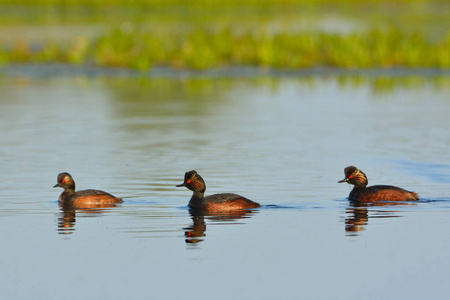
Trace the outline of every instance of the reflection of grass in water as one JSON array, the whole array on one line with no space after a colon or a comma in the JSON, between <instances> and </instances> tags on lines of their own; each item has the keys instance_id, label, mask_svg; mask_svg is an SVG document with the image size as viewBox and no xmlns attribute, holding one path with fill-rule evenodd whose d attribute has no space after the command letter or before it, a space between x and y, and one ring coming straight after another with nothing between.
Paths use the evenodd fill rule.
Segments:
<instances>
[{"instance_id":1,"label":"reflection of grass in water","mask_svg":"<svg viewBox=\"0 0 450 300\"><path fill-rule=\"evenodd\" d=\"M134 78L115 78L101 79L113 83L115 93L127 101L140 102L158 102L162 103L169 99L177 101L183 98L182 102L190 101L197 104L201 102L221 101L229 96L229 92L239 86L248 87L250 82L255 89L264 89L265 93L276 93L281 89L285 88L286 82L295 82L295 86L311 89L318 89L323 85L323 81L336 81L341 88L358 88L369 86L373 94L388 94L398 90L422 90L426 87L432 89L445 91L450 84L450 78L446 76L432 76L428 77L418 76L370 76L354 74L350 75L341 75L329 76L325 78L314 75L288 78L284 77L263 76L239 79L221 78L189 78L174 80L174 78L153 78L143 77L138 80ZM149 106L146 115L150 114L155 110L155 106ZM199 109L198 105L192 105L193 113ZM162 98L158 95L164 95L169 98Z\"/></svg>"},{"instance_id":2,"label":"reflection of grass in water","mask_svg":"<svg viewBox=\"0 0 450 300\"><path fill-rule=\"evenodd\" d=\"M178 101L185 104L176 105L177 109L170 109L171 114L183 114L196 115L202 113L204 106L216 101L228 101L230 94L234 90L244 90L250 86L257 94L259 89L263 90L265 94L275 94L286 87L286 82L293 83L301 89L313 90L322 88L325 82L336 82L343 89L369 88L371 93L388 95L394 92L407 90L414 91L420 91L426 88L438 92L447 92L450 85L450 76L437 74L428 76L401 75L393 76L380 74L368 75L366 72L343 74L331 74L326 76L313 74L298 76L289 76L258 75L236 79L228 76L222 77L195 77L189 76L181 78L174 77L120 76L99 76L79 75L75 77L57 76L50 76L48 80L55 82L63 81L76 82L80 87L89 86L94 82L102 82L111 91L113 100L131 103L145 102L154 104L148 106L134 105L128 106L121 111L125 115L129 113L134 116L160 115L161 111L166 111L165 105L172 105ZM25 85L35 81L33 76L29 77L25 76L7 77L0 76L0 84L6 84ZM186 106L187 102L192 104Z\"/></svg>"},{"instance_id":3,"label":"reflection of grass in water","mask_svg":"<svg viewBox=\"0 0 450 300\"><path fill-rule=\"evenodd\" d=\"M187 34L174 32L170 34L151 33L132 30L115 29L92 40L81 37L74 38L68 45L62 45L56 42L49 42L33 49L30 45L22 41L16 43L9 47L3 47L0 51L0 62L7 63L63 62L73 64L94 63L99 66L118 67L128 67L141 70L148 70L154 65L165 65L177 68L205 69L213 67L250 66L293 69L322 66L353 68L425 67L446 68L450 66L450 34L436 40L431 41L421 34L402 32L393 28L389 30L372 30L360 33L343 34L302 32L298 33L275 33L235 32L230 27L216 30L195 30Z\"/></svg>"},{"instance_id":4,"label":"reflection of grass in water","mask_svg":"<svg viewBox=\"0 0 450 300\"><path fill-rule=\"evenodd\" d=\"M427 77L417 76L401 76L397 77L383 76L365 77L367 76L339 76L338 81L340 86L344 87L348 86L357 88L365 85L369 85L374 94L388 94L398 89L419 90L426 86L437 90L444 89L450 85L450 79L446 76Z\"/></svg>"}]
</instances>

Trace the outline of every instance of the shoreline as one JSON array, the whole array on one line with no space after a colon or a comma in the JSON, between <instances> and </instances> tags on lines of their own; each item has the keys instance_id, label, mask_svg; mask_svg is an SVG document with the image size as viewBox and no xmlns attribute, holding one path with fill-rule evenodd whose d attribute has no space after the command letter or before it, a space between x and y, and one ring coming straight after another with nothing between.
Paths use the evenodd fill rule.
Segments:
<instances>
[{"instance_id":1,"label":"shoreline","mask_svg":"<svg viewBox=\"0 0 450 300\"><path fill-rule=\"evenodd\" d=\"M203 70L183 69L176 69L169 67L154 67L148 71L141 71L125 68L118 68L87 66L76 66L69 64L12 64L0 66L0 76L5 77L69 77L76 76L99 77L148 78L199 78L203 77L212 78L229 78L276 77L316 77L339 76L393 77L404 77L408 76L423 77L445 77L450 76L450 69L446 68L408 68L404 67L386 68L344 68L316 67L292 70L287 70L267 68L236 66L223 68L212 68Z\"/></svg>"}]
</instances>

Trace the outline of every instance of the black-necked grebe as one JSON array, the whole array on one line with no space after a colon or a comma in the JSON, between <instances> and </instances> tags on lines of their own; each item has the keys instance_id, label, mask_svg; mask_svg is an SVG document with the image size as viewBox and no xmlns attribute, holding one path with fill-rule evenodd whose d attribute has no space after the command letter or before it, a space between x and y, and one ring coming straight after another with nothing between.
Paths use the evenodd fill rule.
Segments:
<instances>
[{"instance_id":1,"label":"black-necked grebe","mask_svg":"<svg viewBox=\"0 0 450 300\"><path fill-rule=\"evenodd\" d=\"M366 175L360 170L353 166L350 166L344 169L345 177L343 180L339 181L339 183L346 182L355 186L349 195L349 199L354 201L361 202L390 201L415 201L419 199L416 193L408 191L398 187L386 185L376 185L367 187L368 181Z\"/></svg>"},{"instance_id":2,"label":"black-necked grebe","mask_svg":"<svg viewBox=\"0 0 450 300\"><path fill-rule=\"evenodd\" d=\"M103 205L108 204L119 203L123 202L121 198L118 198L110 194L103 191L97 190L84 190L75 192L75 183L72 177L69 173L64 172L59 174L57 178L57 184L53 187L60 187L65 189L59 197L59 202L62 204L69 204L75 207L90 205Z\"/></svg>"},{"instance_id":3,"label":"black-necked grebe","mask_svg":"<svg viewBox=\"0 0 450 300\"><path fill-rule=\"evenodd\" d=\"M206 210L210 212L237 210L255 208L260 207L260 204L259 204L239 195L230 193L216 194L205 197L204 194L206 189L206 185L203 179L196 171L193 170L185 173L184 183L176 186L180 187L184 186L194 192L189 202L189 206L194 209L199 209Z\"/></svg>"}]
</instances>

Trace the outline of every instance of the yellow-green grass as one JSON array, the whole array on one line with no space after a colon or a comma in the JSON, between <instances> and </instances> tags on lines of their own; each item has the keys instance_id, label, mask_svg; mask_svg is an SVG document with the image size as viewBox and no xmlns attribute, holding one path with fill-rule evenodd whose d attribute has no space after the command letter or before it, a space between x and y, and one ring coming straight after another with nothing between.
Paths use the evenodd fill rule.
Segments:
<instances>
[{"instance_id":1,"label":"yellow-green grass","mask_svg":"<svg viewBox=\"0 0 450 300\"><path fill-rule=\"evenodd\" d=\"M347 68L388 68L392 67L429 68L450 68L450 33L438 39L431 40L419 33L406 33L393 28L386 30L374 29L362 32L345 34L308 32L280 33L235 32L230 27L214 30L205 30L197 29L187 33L148 31L141 31L114 29L93 39L76 37L68 43L48 42L38 45L30 45L23 41L0 47L0 63L62 63L92 65L103 67L120 67L147 70L154 66L169 66L175 68L201 69L240 66L249 66L282 69L301 69L321 66Z\"/></svg>"},{"instance_id":2,"label":"yellow-green grass","mask_svg":"<svg viewBox=\"0 0 450 300\"><path fill-rule=\"evenodd\" d=\"M448 68L450 64L450 1L404 0L388 1L338 0L284 0L280 1L262 0L132 0L128 1L114 0L0 0L0 23L3 27L0 37L0 64L23 63L63 63L104 67L123 67L147 71L153 66L168 66L174 68L202 69L246 66L281 69L298 69L323 66L346 68L382 68L399 67L422 68Z\"/></svg>"}]
</instances>

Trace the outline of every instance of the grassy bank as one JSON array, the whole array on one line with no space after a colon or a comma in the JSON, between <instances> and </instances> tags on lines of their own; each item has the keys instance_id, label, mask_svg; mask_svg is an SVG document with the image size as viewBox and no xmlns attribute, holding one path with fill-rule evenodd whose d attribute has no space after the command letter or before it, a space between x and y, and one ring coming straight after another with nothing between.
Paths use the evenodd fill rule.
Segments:
<instances>
[{"instance_id":1,"label":"grassy bank","mask_svg":"<svg viewBox=\"0 0 450 300\"><path fill-rule=\"evenodd\" d=\"M242 66L282 69L297 69L314 67L369 68L409 67L414 68L450 68L450 41L448 1L402 0L395 1L325 0L285 0L281 1L257 0L195 0L187 2L179 0L133 0L124 5L123 1L113 0L78 1L48 0L37 1L22 0L12 1L0 0L2 20L0 24L10 28L12 33L0 37L0 64L25 63L63 63L104 67L123 67L147 71L154 66L168 66L174 68L200 69ZM39 32L39 28L58 33L46 35Z\"/></svg>"},{"instance_id":2,"label":"grassy bank","mask_svg":"<svg viewBox=\"0 0 450 300\"><path fill-rule=\"evenodd\" d=\"M60 44L56 41L33 46L21 41L0 50L0 62L4 64L13 63L52 63L59 62L73 64L85 64L106 67L126 67L142 70L148 70L154 65L178 68L204 69L214 67L247 66L293 69L321 66L351 68L425 67L440 68L450 68L450 34L432 42L422 35L405 33L392 29L386 31L370 30L366 32L341 35L330 33L298 33L256 34L249 32L236 32L226 28L218 31L198 30L185 34L149 32L139 32L117 29L92 39L77 37L68 43Z\"/></svg>"},{"instance_id":3,"label":"grassy bank","mask_svg":"<svg viewBox=\"0 0 450 300\"><path fill-rule=\"evenodd\" d=\"M396 2L403 3L419 3L430 2L430 0L130 0L126 1L120 0L1 0L0 4L5 5L29 5L42 7L51 6L83 6L102 7L114 5L117 6L128 6L151 7L164 7L178 5L196 7L194 6L209 7L240 6L244 5L261 6L269 6L267 7L306 4L324 4L329 5L335 3L346 3L350 4L371 2L382 3Z\"/></svg>"}]
</instances>

